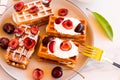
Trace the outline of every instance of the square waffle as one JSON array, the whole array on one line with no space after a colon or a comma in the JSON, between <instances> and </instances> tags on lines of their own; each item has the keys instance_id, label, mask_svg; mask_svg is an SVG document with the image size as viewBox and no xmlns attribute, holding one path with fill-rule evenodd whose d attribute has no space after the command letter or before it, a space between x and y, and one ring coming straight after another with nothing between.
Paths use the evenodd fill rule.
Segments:
<instances>
[{"instance_id":1,"label":"square waffle","mask_svg":"<svg viewBox=\"0 0 120 80\"><path fill-rule=\"evenodd\" d=\"M53 12L50 6L45 6L42 2L41 0L36 0L38 1L34 1L27 3L24 4L24 8L20 11L17 12L17 11L14 12L12 16L14 22L19 25L22 24L30 24L35 23L33 24L38 23L41 25L47 23L48 23L49 17L51 15L53 15ZM40 10L34 13L29 13L29 9L33 7L34 6L38 7L38 10Z\"/></svg>"},{"instance_id":2,"label":"square waffle","mask_svg":"<svg viewBox=\"0 0 120 80\"><path fill-rule=\"evenodd\" d=\"M40 42L42 43L40 44L39 50L37 54L41 59L51 60L51 61L54 61L71 68L74 68L78 57L78 54L77 55L73 55L68 57L64 57L64 58L57 56L54 53L50 54L48 50L49 49L48 45L50 45L50 41L48 42L47 46L46 46L43 44L43 41L46 36L43 37ZM79 48L79 43L71 40L76 47ZM69 40L65 38L57 38L61 40ZM60 55L63 55L66 54L66 52L63 53L63 54L60 54ZM57 37L54 37L55 40ZM76 51L74 51L71 54ZM77 52L78 53L78 51ZM48 36L47 36L48 37ZM58 41L57 41L58 42ZM55 47L55 46L54 46ZM59 53L58 53L59 54Z\"/></svg>"},{"instance_id":3,"label":"square waffle","mask_svg":"<svg viewBox=\"0 0 120 80\"><path fill-rule=\"evenodd\" d=\"M21 36L19 36L15 35L13 39L17 39L19 43L16 49L13 49L9 46L7 50L7 53L5 59L6 57L6 62L11 65L17 67L24 69L26 69L28 64L30 60L30 58L34 52L35 47L37 43L39 36L39 30L37 34L32 34L30 30L31 26L25 25L20 25L20 27L18 27L24 29L24 34ZM24 41L24 39L28 38L28 37L33 40L35 41L35 42L34 46L29 49L25 48ZM29 40L28 43L26 44L29 44Z\"/></svg>"},{"instance_id":4,"label":"square waffle","mask_svg":"<svg viewBox=\"0 0 120 80\"><path fill-rule=\"evenodd\" d=\"M84 26L83 32L82 32L78 34L71 35L71 33L66 34L58 32L55 28L55 25L54 25L56 18L59 18L55 16L50 16L49 22L46 28L46 33L47 33L54 36L66 38L75 39L77 41L81 42L85 42L86 40L86 25L87 25L85 20L83 19L80 20L80 21ZM66 32L64 30L61 31Z\"/></svg>"}]
</instances>

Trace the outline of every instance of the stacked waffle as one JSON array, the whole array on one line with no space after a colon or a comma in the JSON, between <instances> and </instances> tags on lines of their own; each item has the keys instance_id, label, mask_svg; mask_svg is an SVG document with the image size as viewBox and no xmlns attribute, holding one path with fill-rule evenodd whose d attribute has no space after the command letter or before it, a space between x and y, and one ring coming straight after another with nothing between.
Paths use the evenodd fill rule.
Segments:
<instances>
[{"instance_id":1,"label":"stacked waffle","mask_svg":"<svg viewBox=\"0 0 120 80\"><path fill-rule=\"evenodd\" d=\"M58 62L67 66L71 68L74 68L77 61L78 56L79 54L78 50L80 45L79 46L80 41L82 43L86 41L86 21L84 20L79 20L74 18L66 17L60 17L50 16L49 22L46 28L46 33L50 35L46 37L43 37L41 43L39 50L38 55L41 58L52 60Z\"/></svg>"}]
</instances>

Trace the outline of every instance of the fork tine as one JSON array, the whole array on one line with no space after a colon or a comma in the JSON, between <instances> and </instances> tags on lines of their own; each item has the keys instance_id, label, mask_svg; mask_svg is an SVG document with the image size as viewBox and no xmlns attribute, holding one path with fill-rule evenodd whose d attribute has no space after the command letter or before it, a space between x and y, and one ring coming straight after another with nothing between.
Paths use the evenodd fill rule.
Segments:
<instances>
[{"instance_id":1,"label":"fork tine","mask_svg":"<svg viewBox=\"0 0 120 80\"><path fill-rule=\"evenodd\" d=\"M103 53L103 50L100 49L93 46L90 46L85 44L81 44L80 49L79 48L80 53L90 58L92 58L96 60L100 61Z\"/></svg>"}]
</instances>

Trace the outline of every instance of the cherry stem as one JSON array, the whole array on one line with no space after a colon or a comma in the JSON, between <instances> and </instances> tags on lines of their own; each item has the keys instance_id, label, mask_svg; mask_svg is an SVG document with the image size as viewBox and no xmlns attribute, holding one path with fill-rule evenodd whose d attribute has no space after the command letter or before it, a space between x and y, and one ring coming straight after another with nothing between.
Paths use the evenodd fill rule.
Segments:
<instances>
[{"instance_id":1,"label":"cherry stem","mask_svg":"<svg viewBox=\"0 0 120 80\"><path fill-rule=\"evenodd\" d=\"M84 76L80 73L77 71L73 69L63 69L66 70L71 70L75 72L84 79L85 79L85 76Z\"/></svg>"}]
</instances>

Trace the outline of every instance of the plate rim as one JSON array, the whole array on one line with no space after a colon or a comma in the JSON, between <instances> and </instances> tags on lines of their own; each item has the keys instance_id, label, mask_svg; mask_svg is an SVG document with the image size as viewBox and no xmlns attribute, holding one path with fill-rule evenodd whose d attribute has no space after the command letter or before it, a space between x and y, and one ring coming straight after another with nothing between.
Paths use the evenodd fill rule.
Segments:
<instances>
[{"instance_id":1,"label":"plate rim","mask_svg":"<svg viewBox=\"0 0 120 80\"><path fill-rule=\"evenodd\" d=\"M83 14L89 26L91 26L86 14L76 5L72 3L68 0L62 0L68 2L70 6L71 4L74 8L75 6L77 10L78 8L80 13L81 12L82 12L82 16ZM3 64L0 63L0 64L3 68L4 70L17 79L14 75L9 72L6 68L4 68ZM92 28L88 28L90 29L92 33L91 32L92 38L92 43L90 44L94 45L94 38L92 30ZM9 8L8 7L6 10L0 20L3 19L4 14L9 10L10 7L11 8L13 5L14 4L10 5ZM81 69L83 69L83 68L87 62L88 62L89 58L85 61L85 63L81 68L78 72L80 72ZM74 76L78 74L76 73L74 73L71 77L70 75L70 79L74 77ZM18 80L19 80L19 79L18 78Z\"/></svg>"}]
</instances>

